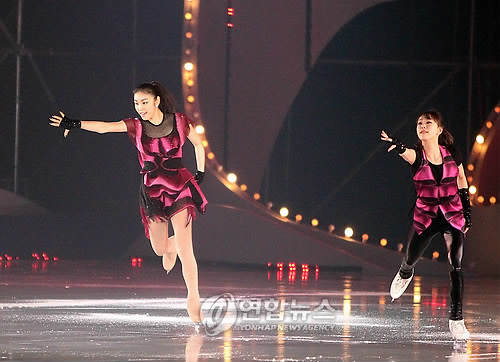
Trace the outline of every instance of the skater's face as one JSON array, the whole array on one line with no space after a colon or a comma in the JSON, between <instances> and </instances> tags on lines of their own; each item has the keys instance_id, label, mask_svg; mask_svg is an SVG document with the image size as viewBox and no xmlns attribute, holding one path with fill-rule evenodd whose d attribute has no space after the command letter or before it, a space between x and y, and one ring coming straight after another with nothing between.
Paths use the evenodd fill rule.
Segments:
<instances>
[{"instance_id":1,"label":"skater's face","mask_svg":"<svg viewBox=\"0 0 500 362\"><path fill-rule=\"evenodd\" d=\"M425 116L422 116L418 118L416 130L419 139L423 141L431 140L435 138L437 142L439 136L443 131L442 127L439 127L435 120Z\"/></svg>"},{"instance_id":2,"label":"skater's face","mask_svg":"<svg viewBox=\"0 0 500 362\"><path fill-rule=\"evenodd\" d=\"M134 94L134 103L136 111L141 117L144 120L151 120L158 110L158 106L160 102L160 98L153 95L153 94L146 92L139 91Z\"/></svg>"}]
</instances>

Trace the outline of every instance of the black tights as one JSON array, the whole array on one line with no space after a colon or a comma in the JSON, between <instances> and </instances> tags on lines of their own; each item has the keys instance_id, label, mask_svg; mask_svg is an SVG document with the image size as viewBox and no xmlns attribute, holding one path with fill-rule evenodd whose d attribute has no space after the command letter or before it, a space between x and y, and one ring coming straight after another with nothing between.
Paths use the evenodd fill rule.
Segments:
<instances>
[{"instance_id":1,"label":"black tights","mask_svg":"<svg viewBox=\"0 0 500 362\"><path fill-rule=\"evenodd\" d=\"M410 232L405 256L403 259L400 270L400 274L402 278L408 278L412 275L414 267L429 245L434 236L440 233L443 235L448 253L448 262L452 269L450 272L450 292L451 302L450 319L455 320L463 319L462 314L463 288L464 282L463 283L462 260L463 252L464 234L450 225L440 211L438 217L434 219L431 225L419 235L413 227Z\"/></svg>"}]
</instances>

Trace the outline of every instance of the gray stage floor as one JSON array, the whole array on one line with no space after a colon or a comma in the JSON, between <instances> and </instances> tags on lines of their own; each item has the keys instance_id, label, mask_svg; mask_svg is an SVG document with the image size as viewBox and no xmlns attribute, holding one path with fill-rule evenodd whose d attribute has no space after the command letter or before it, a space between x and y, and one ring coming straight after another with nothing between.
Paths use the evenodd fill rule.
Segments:
<instances>
[{"instance_id":1,"label":"gray stage floor","mask_svg":"<svg viewBox=\"0 0 500 362\"><path fill-rule=\"evenodd\" d=\"M356 273L347 273L310 269L306 276L299 265L295 274L289 273L287 264L282 273L264 268L246 269L200 265L200 286L206 316L219 317L196 335L185 310L185 290L179 264L168 277L160 267L159 260L146 260L138 268L127 261L105 262L60 261L54 262L0 262L0 360L74 361L79 360L122 361L208 361L212 360L245 361L500 361L500 287L498 280L466 278L465 303L465 318L472 338L465 343L453 342L448 329L447 309L448 285L447 276L415 278L404 296L392 304L387 290L393 273L384 278ZM224 305L230 309L224 315Z\"/></svg>"}]
</instances>

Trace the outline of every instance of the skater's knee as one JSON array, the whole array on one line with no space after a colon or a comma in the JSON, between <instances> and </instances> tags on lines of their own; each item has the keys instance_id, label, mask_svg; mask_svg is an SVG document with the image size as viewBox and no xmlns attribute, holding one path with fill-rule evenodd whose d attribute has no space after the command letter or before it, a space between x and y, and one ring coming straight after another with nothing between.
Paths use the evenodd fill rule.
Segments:
<instances>
[{"instance_id":1,"label":"skater's knee","mask_svg":"<svg viewBox=\"0 0 500 362\"><path fill-rule=\"evenodd\" d=\"M151 246L154 252L157 256L161 256L165 254L167 251L165 240L164 240L160 238L153 238L153 236L150 240L151 242Z\"/></svg>"},{"instance_id":2,"label":"skater's knee","mask_svg":"<svg viewBox=\"0 0 500 362\"><path fill-rule=\"evenodd\" d=\"M157 256L162 256L166 253L166 249L164 248L157 248L153 246L152 248L154 252Z\"/></svg>"}]
</instances>

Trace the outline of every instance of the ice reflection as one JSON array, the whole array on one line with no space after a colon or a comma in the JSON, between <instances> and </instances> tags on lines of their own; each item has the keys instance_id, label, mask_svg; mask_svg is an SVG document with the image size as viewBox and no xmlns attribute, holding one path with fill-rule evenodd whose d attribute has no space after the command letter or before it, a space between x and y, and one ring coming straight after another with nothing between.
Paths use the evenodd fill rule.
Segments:
<instances>
[{"instance_id":1,"label":"ice reflection","mask_svg":"<svg viewBox=\"0 0 500 362\"><path fill-rule=\"evenodd\" d=\"M229 329L224 332L224 361L227 362L231 362L232 360L232 331L233 330Z\"/></svg>"},{"instance_id":2,"label":"ice reflection","mask_svg":"<svg viewBox=\"0 0 500 362\"><path fill-rule=\"evenodd\" d=\"M198 333L193 333L195 334L190 335L188 339L187 340L185 350L185 361L188 362L198 362L201 349L202 346L204 341L204 337L203 335ZM231 359L228 360L231 361Z\"/></svg>"}]
</instances>

